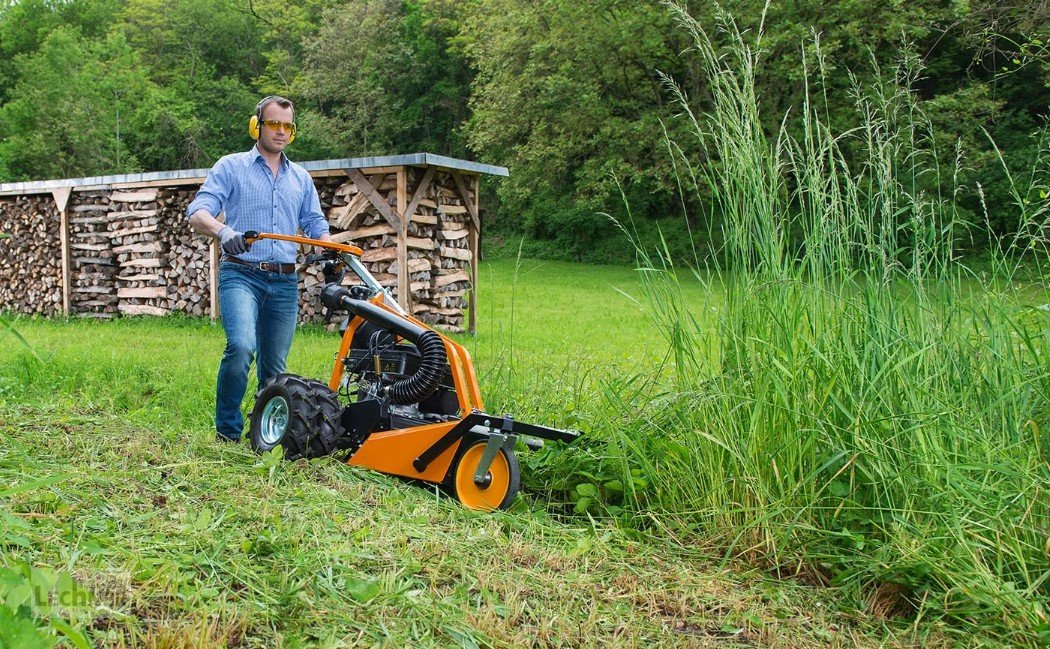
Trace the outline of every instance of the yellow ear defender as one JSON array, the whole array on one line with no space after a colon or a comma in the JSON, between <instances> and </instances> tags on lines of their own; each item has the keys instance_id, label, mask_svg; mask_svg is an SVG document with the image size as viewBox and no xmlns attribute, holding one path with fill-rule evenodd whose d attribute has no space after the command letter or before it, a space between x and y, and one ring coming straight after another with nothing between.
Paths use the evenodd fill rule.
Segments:
<instances>
[{"instance_id":1,"label":"yellow ear defender","mask_svg":"<svg viewBox=\"0 0 1050 649\"><path fill-rule=\"evenodd\" d=\"M261 121L261 115L264 107L268 101L281 98L277 96L266 96L257 105L255 113L250 119L248 127L248 132L253 140L258 140L261 134L260 132L262 124ZM292 143L296 136L294 132L289 133L288 144Z\"/></svg>"},{"instance_id":2,"label":"yellow ear defender","mask_svg":"<svg viewBox=\"0 0 1050 649\"><path fill-rule=\"evenodd\" d=\"M257 115L252 115L249 122L248 129L249 134L253 140L258 140L260 136L260 124L259 119Z\"/></svg>"}]
</instances>

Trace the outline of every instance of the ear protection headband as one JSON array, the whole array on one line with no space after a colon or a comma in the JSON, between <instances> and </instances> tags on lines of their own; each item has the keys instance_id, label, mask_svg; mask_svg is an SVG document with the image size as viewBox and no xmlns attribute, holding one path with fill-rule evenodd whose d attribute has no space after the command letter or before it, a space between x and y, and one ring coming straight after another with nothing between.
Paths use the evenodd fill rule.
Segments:
<instances>
[{"instance_id":1,"label":"ear protection headband","mask_svg":"<svg viewBox=\"0 0 1050 649\"><path fill-rule=\"evenodd\" d=\"M263 98L257 105L254 113L250 119L248 127L248 132L253 140L258 140L261 134L262 118L262 113L267 102L276 99L280 97L271 95ZM295 133L289 133L288 145L295 140Z\"/></svg>"}]
</instances>

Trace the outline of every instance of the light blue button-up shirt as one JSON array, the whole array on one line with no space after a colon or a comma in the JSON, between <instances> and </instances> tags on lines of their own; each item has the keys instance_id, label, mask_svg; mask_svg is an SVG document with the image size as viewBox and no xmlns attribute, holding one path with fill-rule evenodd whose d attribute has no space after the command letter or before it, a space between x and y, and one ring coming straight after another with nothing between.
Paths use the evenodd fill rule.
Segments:
<instances>
[{"instance_id":1,"label":"light blue button-up shirt","mask_svg":"<svg viewBox=\"0 0 1050 649\"><path fill-rule=\"evenodd\" d=\"M241 232L252 230L260 232L294 235L301 229L308 237L316 238L329 232L329 225L321 209L316 188L308 172L300 166L292 162L282 153L278 175L274 176L256 146L246 152L231 154L223 157L212 167L200 189L186 211L187 218L201 209L216 217L225 211L225 223L235 230ZM261 262L295 263L298 244L264 239L254 243L248 252L237 256L248 261Z\"/></svg>"}]
</instances>

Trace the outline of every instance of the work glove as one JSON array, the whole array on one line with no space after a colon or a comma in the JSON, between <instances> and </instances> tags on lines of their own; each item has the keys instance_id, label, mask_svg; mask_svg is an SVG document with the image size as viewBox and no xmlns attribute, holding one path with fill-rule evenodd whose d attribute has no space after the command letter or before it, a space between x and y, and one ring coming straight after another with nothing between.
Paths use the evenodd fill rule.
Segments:
<instances>
[{"instance_id":1,"label":"work glove","mask_svg":"<svg viewBox=\"0 0 1050 649\"><path fill-rule=\"evenodd\" d=\"M224 226L218 233L218 238L220 241L223 252L229 255L239 255L247 252L252 245L246 241L243 233L237 232L228 226Z\"/></svg>"}]
</instances>

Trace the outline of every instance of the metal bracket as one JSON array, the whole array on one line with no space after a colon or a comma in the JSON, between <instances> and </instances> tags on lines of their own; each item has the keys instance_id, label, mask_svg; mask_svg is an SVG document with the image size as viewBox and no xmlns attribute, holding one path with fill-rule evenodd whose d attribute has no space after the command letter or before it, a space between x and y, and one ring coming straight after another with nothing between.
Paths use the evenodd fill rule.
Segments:
<instances>
[{"instance_id":1,"label":"metal bracket","mask_svg":"<svg viewBox=\"0 0 1050 649\"><path fill-rule=\"evenodd\" d=\"M439 439L421 453L412 463L414 468L421 473L441 454L471 431L480 436L500 434L513 446L519 435L523 436L526 445L534 449L543 445L539 440L531 438L539 438L570 442L576 440L580 435L579 431L557 429L515 421L510 417L495 417L474 409L462 419ZM485 465L486 471L492 465L490 460ZM493 424L499 427L498 431Z\"/></svg>"},{"instance_id":2,"label":"metal bracket","mask_svg":"<svg viewBox=\"0 0 1050 649\"><path fill-rule=\"evenodd\" d=\"M491 478L488 474L494 459L501 447L507 444L513 445L517 436L499 433L493 430L490 435L474 475L474 483L480 486L485 486Z\"/></svg>"}]
</instances>

